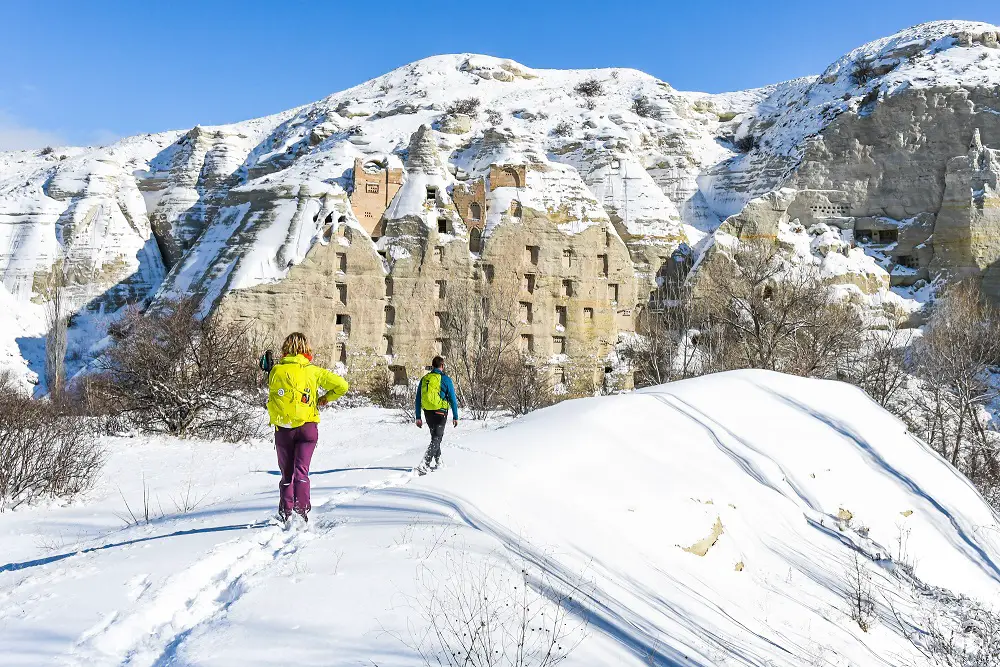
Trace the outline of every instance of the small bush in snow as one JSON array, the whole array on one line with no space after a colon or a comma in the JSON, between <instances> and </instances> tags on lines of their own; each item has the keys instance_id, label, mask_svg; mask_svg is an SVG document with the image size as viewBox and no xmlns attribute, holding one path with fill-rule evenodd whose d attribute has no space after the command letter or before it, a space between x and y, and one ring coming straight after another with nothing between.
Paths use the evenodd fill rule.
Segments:
<instances>
[{"instance_id":1,"label":"small bush in snow","mask_svg":"<svg viewBox=\"0 0 1000 667\"><path fill-rule=\"evenodd\" d=\"M657 119L661 116L659 108L650 102L647 96L643 95L639 95L633 99L631 110L638 116L648 118Z\"/></svg>"},{"instance_id":2,"label":"small bush in snow","mask_svg":"<svg viewBox=\"0 0 1000 667\"><path fill-rule=\"evenodd\" d=\"M489 123L494 126L500 125L503 121L502 113L494 109L490 109L485 112Z\"/></svg>"},{"instance_id":3,"label":"small bush in snow","mask_svg":"<svg viewBox=\"0 0 1000 667\"><path fill-rule=\"evenodd\" d=\"M875 603L871 576L859 555L855 552L853 562L847 566L846 578L847 588L846 593L851 619L856 622L863 632L869 632L875 617Z\"/></svg>"},{"instance_id":4,"label":"small bush in snow","mask_svg":"<svg viewBox=\"0 0 1000 667\"><path fill-rule=\"evenodd\" d=\"M370 383L366 396L371 403L380 407L392 410L401 421L408 422L412 420L415 401L416 386L406 385L394 385L388 371L386 373L378 375L375 380ZM332 405L336 405L344 400L340 399Z\"/></svg>"},{"instance_id":5,"label":"small bush in snow","mask_svg":"<svg viewBox=\"0 0 1000 667\"><path fill-rule=\"evenodd\" d=\"M464 114L474 118L477 115L481 102L477 97L460 99L455 101L447 107L448 114Z\"/></svg>"},{"instance_id":6,"label":"small bush in snow","mask_svg":"<svg viewBox=\"0 0 1000 667\"><path fill-rule=\"evenodd\" d=\"M548 406L556 402L553 378L548 368L523 355L519 355L510 362L508 373L509 380L501 398L501 406L515 416L519 416Z\"/></svg>"},{"instance_id":7,"label":"small bush in snow","mask_svg":"<svg viewBox=\"0 0 1000 667\"><path fill-rule=\"evenodd\" d=\"M876 73L873 63L868 60L862 59L855 62L850 74L851 79L854 84L859 86L863 86L876 77Z\"/></svg>"},{"instance_id":8,"label":"small bush in snow","mask_svg":"<svg viewBox=\"0 0 1000 667\"><path fill-rule=\"evenodd\" d=\"M573 126L567 121L560 121L552 130L552 134L559 137L565 137L573 135Z\"/></svg>"},{"instance_id":9,"label":"small bush in snow","mask_svg":"<svg viewBox=\"0 0 1000 667\"><path fill-rule=\"evenodd\" d=\"M413 632L407 644L420 655L424 665L438 667L496 666L553 667L566 659L586 636L586 624L575 619L573 612L582 602L579 590L546 574L526 561L512 564L500 556L474 558L463 553L448 557L441 572L422 567L417 578L418 595L414 601L424 627L420 632Z\"/></svg>"},{"instance_id":10,"label":"small bush in snow","mask_svg":"<svg viewBox=\"0 0 1000 667\"><path fill-rule=\"evenodd\" d=\"M237 441L262 435L265 429L260 409L262 402L258 388L259 372L257 364L263 345L248 325L225 322L216 317L199 318L197 303L190 300L165 304L161 310L143 315L137 311L130 312L113 331L114 342L99 363L100 374L91 381L90 391L100 397L107 410L141 431L187 437L201 437Z\"/></svg>"},{"instance_id":11,"label":"small bush in snow","mask_svg":"<svg viewBox=\"0 0 1000 667\"><path fill-rule=\"evenodd\" d=\"M599 80L591 78L580 83L573 89L579 94L585 97L594 97L604 95L604 90L603 85Z\"/></svg>"},{"instance_id":12,"label":"small bush in snow","mask_svg":"<svg viewBox=\"0 0 1000 667\"><path fill-rule=\"evenodd\" d=\"M65 414L57 405L45 400L35 400L18 392L6 377L0 379L0 509L13 508L36 499L69 497L90 488L103 464L104 456L93 435L86 419Z\"/></svg>"},{"instance_id":13,"label":"small bush in snow","mask_svg":"<svg viewBox=\"0 0 1000 667\"><path fill-rule=\"evenodd\" d=\"M734 139L733 144L737 151L744 153L748 153L758 148L760 144L759 142L759 138L751 133L747 133L740 137Z\"/></svg>"}]
</instances>

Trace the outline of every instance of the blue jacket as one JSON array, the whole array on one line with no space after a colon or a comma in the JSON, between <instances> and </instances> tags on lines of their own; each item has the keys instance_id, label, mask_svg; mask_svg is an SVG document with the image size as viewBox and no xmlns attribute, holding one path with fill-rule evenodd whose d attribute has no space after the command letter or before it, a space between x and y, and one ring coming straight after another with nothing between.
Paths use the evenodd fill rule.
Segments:
<instances>
[{"instance_id":1,"label":"blue jacket","mask_svg":"<svg viewBox=\"0 0 1000 667\"><path fill-rule=\"evenodd\" d=\"M458 420L458 406L454 386L450 377L445 374L439 369L434 369L431 371L442 375L441 382L441 387L447 401L450 403L453 415L453 419ZM422 419L421 402L421 393L423 378L421 378L421 382L418 386L416 394L415 405L415 413L417 421Z\"/></svg>"}]
</instances>

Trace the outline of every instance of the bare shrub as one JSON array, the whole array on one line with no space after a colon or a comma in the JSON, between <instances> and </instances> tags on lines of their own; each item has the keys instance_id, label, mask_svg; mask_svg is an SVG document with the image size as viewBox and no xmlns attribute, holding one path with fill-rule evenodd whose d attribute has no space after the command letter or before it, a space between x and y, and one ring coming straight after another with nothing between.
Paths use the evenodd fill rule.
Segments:
<instances>
[{"instance_id":1,"label":"bare shrub","mask_svg":"<svg viewBox=\"0 0 1000 667\"><path fill-rule=\"evenodd\" d=\"M455 101L447 107L448 114L464 114L472 117L476 117L481 103L480 99L473 97L461 99Z\"/></svg>"},{"instance_id":2,"label":"bare shrub","mask_svg":"<svg viewBox=\"0 0 1000 667\"><path fill-rule=\"evenodd\" d=\"M414 409L416 394L416 384L394 385L388 372L380 375L369 385L367 396L373 404L392 411L402 421L412 421L414 414Z\"/></svg>"},{"instance_id":3,"label":"bare shrub","mask_svg":"<svg viewBox=\"0 0 1000 667\"><path fill-rule=\"evenodd\" d=\"M603 85L598 79L590 78L578 84L574 89L577 93L585 97L595 97L604 95L604 90Z\"/></svg>"},{"instance_id":4,"label":"bare shrub","mask_svg":"<svg viewBox=\"0 0 1000 667\"><path fill-rule=\"evenodd\" d=\"M966 599L958 600L950 614L950 622L944 622L939 615L932 616L927 624L925 644L928 652L936 664L952 667L1000 667L1000 616L976 603Z\"/></svg>"},{"instance_id":5,"label":"bare shrub","mask_svg":"<svg viewBox=\"0 0 1000 667\"><path fill-rule=\"evenodd\" d=\"M855 62L850 73L850 77L854 85L863 86L876 77L876 73L874 65L871 61L865 59L861 59Z\"/></svg>"},{"instance_id":6,"label":"bare shrub","mask_svg":"<svg viewBox=\"0 0 1000 667\"><path fill-rule=\"evenodd\" d=\"M747 133L734 139L732 143L736 150L742 153L748 153L756 149L760 146L760 138L751 133Z\"/></svg>"},{"instance_id":7,"label":"bare shrub","mask_svg":"<svg viewBox=\"0 0 1000 667\"><path fill-rule=\"evenodd\" d=\"M197 304L192 300L165 304L161 310L143 315L137 311L130 312L116 329L115 341L98 363L99 373L90 386L113 412L141 431L187 437L203 437L237 441L262 435L265 427L260 408L262 402L258 387L258 362L263 344L250 325L224 322L216 317L199 318Z\"/></svg>"},{"instance_id":8,"label":"bare shrub","mask_svg":"<svg viewBox=\"0 0 1000 667\"><path fill-rule=\"evenodd\" d=\"M501 396L501 406L515 416L520 416L553 404L556 400L553 379L546 367L523 355L520 355L510 362L510 367L505 374L505 386Z\"/></svg>"},{"instance_id":9,"label":"bare shrub","mask_svg":"<svg viewBox=\"0 0 1000 667\"><path fill-rule=\"evenodd\" d=\"M489 109L485 111L488 121L492 126L496 126L500 125L503 121L503 117L500 111L493 109Z\"/></svg>"},{"instance_id":10,"label":"bare shrub","mask_svg":"<svg viewBox=\"0 0 1000 667\"><path fill-rule=\"evenodd\" d=\"M631 109L637 116L654 119L659 119L661 115L660 109L651 102L647 96L643 95L638 95L633 100Z\"/></svg>"},{"instance_id":11,"label":"bare shrub","mask_svg":"<svg viewBox=\"0 0 1000 667\"><path fill-rule=\"evenodd\" d=\"M913 409L904 416L910 428L966 475L984 494L995 501L1000 495L1000 436L990 428L990 416L985 408L1000 395L995 383L991 381L991 372L1000 361L1000 312L985 300L977 282L966 281L950 286L936 303L922 337L913 346L913 360L920 387L915 393Z\"/></svg>"},{"instance_id":12,"label":"bare shrub","mask_svg":"<svg viewBox=\"0 0 1000 667\"><path fill-rule=\"evenodd\" d=\"M661 284L637 319L637 336L619 347L620 355L631 365L637 386L650 386L706 373L745 368L759 368L812 377L833 377L843 370L844 358L849 358L863 341L862 322L852 305L833 299L831 291L813 266L787 265L776 243L763 239L743 242L731 250L728 257L719 257L710 270L696 278L697 296L685 281L683 270L674 277L660 277Z\"/></svg>"},{"instance_id":13,"label":"bare shrub","mask_svg":"<svg viewBox=\"0 0 1000 667\"><path fill-rule=\"evenodd\" d=\"M875 604L871 576L859 555L855 552L853 560L847 567L846 578L847 588L846 593L851 619L855 621L863 632L868 632L875 617Z\"/></svg>"},{"instance_id":14,"label":"bare shrub","mask_svg":"<svg viewBox=\"0 0 1000 667\"><path fill-rule=\"evenodd\" d=\"M716 333L712 362L718 371L736 368L760 368L806 376L833 377L846 350L855 349L860 343L862 324L856 312L850 305L832 299L830 289L813 266L786 266L778 245L772 241L762 239L742 242L732 251L730 261L719 263L705 281L704 294L706 318Z\"/></svg>"},{"instance_id":15,"label":"bare shrub","mask_svg":"<svg viewBox=\"0 0 1000 667\"><path fill-rule=\"evenodd\" d=\"M699 331L690 286L669 282L660 286L639 314L637 325L637 335L626 342L620 349L620 354L632 369L636 387L652 386L701 374L701 361L709 351L710 335L704 335Z\"/></svg>"},{"instance_id":16,"label":"bare shrub","mask_svg":"<svg viewBox=\"0 0 1000 667\"><path fill-rule=\"evenodd\" d=\"M869 396L883 407L898 414L907 408L899 404L903 400L902 393L910 376L906 368L906 355L903 336L899 330L894 327L885 332L877 331L870 332L864 336L857 350L847 351L850 355L839 379L855 384L866 392Z\"/></svg>"},{"instance_id":17,"label":"bare shrub","mask_svg":"<svg viewBox=\"0 0 1000 667\"><path fill-rule=\"evenodd\" d=\"M477 560L461 554L448 556L441 574L424 567L418 576L418 595L415 601L424 627L419 631L411 629L411 646L420 656L425 666L468 667L474 665L502 667L553 667L567 658L585 637L585 625L571 614L580 606L579 590L562 584L526 562L519 563L515 572L499 555Z\"/></svg>"},{"instance_id":18,"label":"bare shrub","mask_svg":"<svg viewBox=\"0 0 1000 667\"><path fill-rule=\"evenodd\" d=\"M84 418L61 414L50 401L33 399L16 391L8 380L2 379L0 383L0 511L42 498L67 498L84 491L92 485L104 462L104 455Z\"/></svg>"},{"instance_id":19,"label":"bare shrub","mask_svg":"<svg viewBox=\"0 0 1000 667\"><path fill-rule=\"evenodd\" d=\"M910 576L910 581L924 611L920 619L904 618L891 601L887 601L898 630L925 659L927 664L943 667L1000 667L1000 615L976 601L940 588L931 587Z\"/></svg>"},{"instance_id":20,"label":"bare shrub","mask_svg":"<svg viewBox=\"0 0 1000 667\"><path fill-rule=\"evenodd\" d=\"M446 311L448 315L443 327L450 340L451 348L449 367L456 376L458 395L464 407L469 410L475 419L485 419L500 406L511 363L517 352L515 345L518 333L518 302L519 286L515 280L501 281L498 277L494 282L482 285L480 292L468 286L449 291Z\"/></svg>"},{"instance_id":21,"label":"bare shrub","mask_svg":"<svg viewBox=\"0 0 1000 667\"><path fill-rule=\"evenodd\" d=\"M567 121L561 121L552 129L552 133L554 136L563 137L571 136L573 133L573 126Z\"/></svg>"}]
</instances>

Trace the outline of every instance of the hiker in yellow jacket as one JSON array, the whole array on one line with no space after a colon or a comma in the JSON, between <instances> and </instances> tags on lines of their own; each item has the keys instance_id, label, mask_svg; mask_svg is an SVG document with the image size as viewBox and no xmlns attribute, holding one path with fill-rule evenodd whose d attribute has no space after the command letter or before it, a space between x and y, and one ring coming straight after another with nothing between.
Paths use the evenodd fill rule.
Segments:
<instances>
[{"instance_id":1,"label":"hiker in yellow jacket","mask_svg":"<svg viewBox=\"0 0 1000 667\"><path fill-rule=\"evenodd\" d=\"M275 445L281 477L278 516L283 521L287 521L294 510L307 522L310 508L309 466L318 440L319 407L344 395L349 389L348 382L335 373L312 364L312 351L303 333L296 332L289 335L282 344L281 359L270 368L268 376L269 394L267 406L271 424L275 427Z\"/></svg>"}]
</instances>

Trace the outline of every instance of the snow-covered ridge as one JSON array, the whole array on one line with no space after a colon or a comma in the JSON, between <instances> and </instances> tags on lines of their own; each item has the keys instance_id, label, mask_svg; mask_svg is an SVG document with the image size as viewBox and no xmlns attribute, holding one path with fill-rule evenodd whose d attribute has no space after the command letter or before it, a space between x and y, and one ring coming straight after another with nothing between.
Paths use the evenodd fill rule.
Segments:
<instances>
[{"instance_id":1,"label":"snow-covered ridge","mask_svg":"<svg viewBox=\"0 0 1000 667\"><path fill-rule=\"evenodd\" d=\"M1000 86L1000 28L986 23L959 21L938 21L919 25L858 47L835 61L819 76L799 79L780 84L741 125L737 137L755 131L761 144L771 153L784 156L800 153L804 139L817 133L839 114L851 111L858 112L875 97L893 95L911 88L942 88L949 89Z\"/></svg>"}]
</instances>

